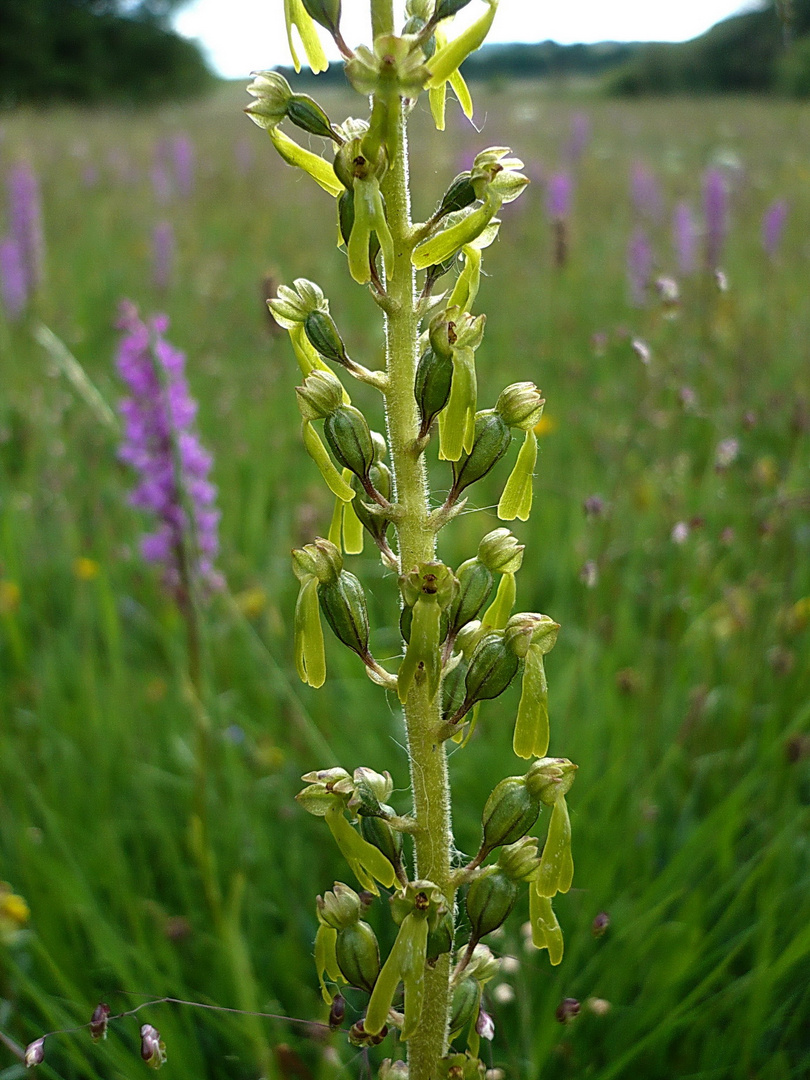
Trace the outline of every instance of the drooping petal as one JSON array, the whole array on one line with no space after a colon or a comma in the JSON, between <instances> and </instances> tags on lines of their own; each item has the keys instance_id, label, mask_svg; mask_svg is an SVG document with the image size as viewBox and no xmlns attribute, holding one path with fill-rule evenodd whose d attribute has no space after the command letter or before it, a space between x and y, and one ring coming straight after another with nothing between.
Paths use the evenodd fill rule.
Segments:
<instances>
[{"instance_id":1,"label":"drooping petal","mask_svg":"<svg viewBox=\"0 0 810 1080\"><path fill-rule=\"evenodd\" d=\"M523 675L521 697L518 709L513 741L513 748L515 755L524 759L545 757L548 750L549 739L548 688L544 669L543 654L537 646L530 646L526 658Z\"/></svg>"},{"instance_id":2,"label":"drooping petal","mask_svg":"<svg viewBox=\"0 0 810 1080\"><path fill-rule=\"evenodd\" d=\"M533 475L537 457L537 436L532 428L526 430L524 440L512 471L504 488L497 510L499 520L511 521L517 518L522 521L528 520L531 511L533 492Z\"/></svg>"}]
</instances>

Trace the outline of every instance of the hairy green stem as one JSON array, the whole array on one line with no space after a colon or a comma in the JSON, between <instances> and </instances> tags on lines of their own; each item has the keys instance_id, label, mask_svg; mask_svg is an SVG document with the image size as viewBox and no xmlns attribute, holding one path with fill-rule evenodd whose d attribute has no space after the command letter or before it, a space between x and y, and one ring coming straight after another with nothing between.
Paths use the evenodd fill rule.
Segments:
<instances>
[{"instance_id":1,"label":"hairy green stem","mask_svg":"<svg viewBox=\"0 0 810 1080\"><path fill-rule=\"evenodd\" d=\"M420 423L414 392L418 345L418 325L414 273L410 258L412 249L405 112L399 102L393 162L383 186L396 256L394 271L385 285L397 308L386 316L387 366L390 386L386 398L388 431L396 502L402 509L402 518L395 523L402 571L435 558L435 529L431 521L424 459L416 447ZM430 879L442 889L452 909L455 891L451 871L452 840L449 781L445 748L435 737L441 722L439 694L431 700L425 680L415 682L404 709L414 805L416 877ZM444 955L427 971L424 1003L420 1025L408 1042L409 1080L429 1080L436 1075L438 1062L447 1049L450 990L450 955Z\"/></svg>"}]
</instances>

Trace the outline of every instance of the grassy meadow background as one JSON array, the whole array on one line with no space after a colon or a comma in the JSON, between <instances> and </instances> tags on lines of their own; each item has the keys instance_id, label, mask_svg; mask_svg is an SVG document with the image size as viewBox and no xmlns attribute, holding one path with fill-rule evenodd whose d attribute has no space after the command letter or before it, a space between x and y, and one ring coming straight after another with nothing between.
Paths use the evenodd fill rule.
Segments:
<instances>
[{"instance_id":1,"label":"grassy meadow background","mask_svg":"<svg viewBox=\"0 0 810 1080\"><path fill-rule=\"evenodd\" d=\"M524 84L477 89L477 132L451 114L446 134L433 132L421 102L412 132L415 215L425 217L472 151L507 144L523 158L535 183L504 214L475 309L489 315L478 364L482 408L513 380L534 379L547 397L532 522L514 529L527 546L517 605L551 614L563 627L549 664L553 752L580 764L570 804L576 869L574 888L556 904L567 946L559 968L523 945L524 902L492 949L513 957L488 997L497 1028L490 1064L517 1078L797 1080L810 1074L810 114L804 105L745 98L631 103L560 97ZM47 283L23 319L0 319L0 875L31 907L27 932L0 948L0 1030L18 1043L87 1021L99 1000L122 1012L152 994L324 1021L312 957L315 896L347 873L324 827L293 803L301 772L338 763L392 771L397 808L409 806L400 717L345 650L328 640L329 681L321 692L299 685L292 660L291 626L296 590L288 551L328 529L332 501L301 447L293 388L299 377L286 336L271 332L263 303L263 276L313 278L324 288L353 357L375 367L383 354L378 310L350 279L335 243L334 201L277 160L268 139L243 116L244 90L231 86L209 101L150 114L54 112L3 116L0 172L28 159L41 178ZM195 714L184 688L184 627L136 550L144 522L125 500L132 479L116 459L116 437L32 335L39 320L61 337L112 408L123 393L113 367L116 309L123 297L172 318L168 338L185 352L203 441L213 452L222 513L220 567L229 585L205 617L211 748L207 807L213 863L203 875L188 826L195 806ZM369 1062L337 1036L303 1025L162 1004L138 1015L159 1028L168 1048L164 1077L324 1079L368 1075ZM475 740L452 758L457 845L477 848L482 807L497 779L523 770L510 751L515 691L484 708ZM684 198L700 213L702 174L712 164L723 170L731 199L722 293L704 273L678 276L671 238L671 208ZM630 305L625 253L637 216L630 197L630 172L639 162L655 174L663 205L647 222L659 273L680 277L680 305ZM88 1078L141 1076L136 1020L128 1019L97 1046L84 1033L48 1038L42 1077ZM576 166L567 266L556 269L543 181L564 165L577 114L586 115L591 134ZM367 585L375 656L396 655L396 586L369 548L350 564ZM493 527L502 466L473 494L478 507L442 533L440 557L456 566ZM190 138L195 160L192 191L154 172L177 135ZM152 232L161 222L171 223L177 250L168 286L153 283ZM772 257L762 249L761 215L779 197L790 203L785 235ZM332 90L321 99L335 121L359 106L349 95ZM579 1019L563 1027L554 1012L566 996L583 1002ZM24 1074L12 1051L0 1044L0 1080ZM436 490L450 485L432 445L428 452ZM381 424L373 393L355 396ZM591 923L603 911L611 926L597 939Z\"/></svg>"}]
</instances>

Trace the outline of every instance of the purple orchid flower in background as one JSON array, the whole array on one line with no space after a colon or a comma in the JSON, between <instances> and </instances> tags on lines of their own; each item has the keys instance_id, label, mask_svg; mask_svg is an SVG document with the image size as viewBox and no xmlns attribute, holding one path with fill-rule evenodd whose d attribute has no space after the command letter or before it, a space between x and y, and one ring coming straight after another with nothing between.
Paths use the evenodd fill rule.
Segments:
<instances>
[{"instance_id":1,"label":"purple orchid flower in background","mask_svg":"<svg viewBox=\"0 0 810 1080\"><path fill-rule=\"evenodd\" d=\"M692 208L688 202L681 200L676 205L673 213L672 236L678 269L682 276L688 276L697 270L699 229Z\"/></svg>"},{"instance_id":2,"label":"purple orchid flower in background","mask_svg":"<svg viewBox=\"0 0 810 1080\"><path fill-rule=\"evenodd\" d=\"M40 192L38 178L30 164L23 162L13 167L7 176L8 212L10 235L16 243L26 278L26 296L41 285L44 279L44 238Z\"/></svg>"},{"instance_id":3,"label":"purple orchid flower in background","mask_svg":"<svg viewBox=\"0 0 810 1080\"><path fill-rule=\"evenodd\" d=\"M173 137L170 146L170 151L178 190L182 196L188 196L192 193L194 186L195 168L196 160L194 146L190 137L183 132Z\"/></svg>"},{"instance_id":4,"label":"purple orchid flower in background","mask_svg":"<svg viewBox=\"0 0 810 1080\"><path fill-rule=\"evenodd\" d=\"M145 560L162 566L165 583L184 607L198 586L206 593L222 587L222 579L213 566L218 550L218 524L220 515L215 505L216 489L209 479L212 456L202 448L194 428L197 406L191 396L184 373L185 356L164 339L169 319L161 314L145 323L132 303L122 303L118 325L123 332L116 355L116 366L131 395L121 401L119 408L124 424L124 434L118 457L138 472L139 480L129 497L130 504L153 515L157 526L141 538L141 553Z\"/></svg>"},{"instance_id":5,"label":"purple orchid flower in background","mask_svg":"<svg viewBox=\"0 0 810 1080\"><path fill-rule=\"evenodd\" d=\"M571 213L573 190L573 184L570 173L566 171L561 171L551 175L548 180L546 192L546 208L549 218L553 221L567 220Z\"/></svg>"},{"instance_id":6,"label":"purple orchid flower in background","mask_svg":"<svg viewBox=\"0 0 810 1080\"><path fill-rule=\"evenodd\" d=\"M763 248L770 259L775 258L781 243L789 209L789 205L786 199L777 199L769 205L763 216L761 233Z\"/></svg>"},{"instance_id":7,"label":"purple orchid flower in background","mask_svg":"<svg viewBox=\"0 0 810 1080\"><path fill-rule=\"evenodd\" d=\"M650 168L642 162L635 162L632 167L630 182L632 203L636 212L640 217L654 222L660 220L663 212L663 201L658 180Z\"/></svg>"},{"instance_id":8,"label":"purple orchid flower in background","mask_svg":"<svg viewBox=\"0 0 810 1080\"><path fill-rule=\"evenodd\" d=\"M577 112L572 115L570 136L567 148L567 157L572 165L577 165L590 141L591 135L591 124L589 116L583 112Z\"/></svg>"},{"instance_id":9,"label":"purple orchid flower in background","mask_svg":"<svg viewBox=\"0 0 810 1080\"><path fill-rule=\"evenodd\" d=\"M716 271L719 267L722 250L727 231L728 203L728 193L725 177L719 169L711 168L705 172L703 186L703 197L706 241L705 254L707 270Z\"/></svg>"},{"instance_id":10,"label":"purple orchid flower in background","mask_svg":"<svg viewBox=\"0 0 810 1080\"><path fill-rule=\"evenodd\" d=\"M634 307L642 307L646 305L649 295L649 288L653 272L654 258L649 240L643 229L637 227L632 234L628 245L627 258L627 270L631 302Z\"/></svg>"},{"instance_id":11,"label":"purple orchid flower in background","mask_svg":"<svg viewBox=\"0 0 810 1080\"><path fill-rule=\"evenodd\" d=\"M176 249L174 229L171 222L164 221L157 224L153 231L152 241L153 263L153 283L158 290L167 290L171 282Z\"/></svg>"},{"instance_id":12,"label":"purple orchid flower in background","mask_svg":"<svg viewBox=\"0 0 810 1080\"><path fill-rule=\"evenodd\" d=\"M18 243L14 237L5 237L0 242L0 294L6 314L12 320L18 319L25 309L28 298L28 279Z\"/></svg>"}]
</instances>

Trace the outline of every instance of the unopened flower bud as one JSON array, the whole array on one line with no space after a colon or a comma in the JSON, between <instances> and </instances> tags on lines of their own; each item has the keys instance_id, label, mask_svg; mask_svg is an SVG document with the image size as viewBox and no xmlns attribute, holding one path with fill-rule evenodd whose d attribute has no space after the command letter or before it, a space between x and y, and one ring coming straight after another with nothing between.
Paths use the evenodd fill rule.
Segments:
<instances>
[{"instance_id":1,"label":"unopened flower bud","mask_svg":"<svg viewBox=\"0 0 810 1080\"><path fill-rule=\"evenodd\" d=\"M408 1080L408 1066L406 1062L402 1060L394 1061L390 1059L385 1059L381 1064L378 1071L378 1080Z\"/></svg>"},{"instance_id":2,"label":"unopened flower bud","mask_svg":"<svg viewBox=\"0 0 810 1080\"><path fill-rule=\"evenodd\" d=\"M484 536L479 545L478 552L478 559L493 573L516 573L522 564L525 545L519 543L517 539L508 528L503 527L494 530Z\"/></svg>"},{"instance_id":3,"label":"unopened flower bud","mask_svg":"<svg viewBox=\"0 0 810 1080\"><path fill-rule=\"evenodd\" d=\"M324 434L332 452L340 464L362 479L367 478L374 459L374 448L368 423L362 413L352 405L342 405L327 416L324 423Z\"/></svg>"},{"instance_id":4,"label":"unopened flower bud","mask_svg":"<svg viewBox=\"0 0 810 1080\"><path fill-rule=\"evenodd\" d=\"M479 983L473 978L465 977L454 990L451 1007L450 1024L451 1038L461 1032L472 1021L473 1016L477 1014L480 1002L481 990Z\"/></svg>"},{"instance_id":5,"label":"unopened flower bud","mask_svg":"<svg viewBox=\"0 0 810 1080\"><path fill-rule=\"evenodd\" d=\"M277 126L286 116L289 103L293 96L293 90L283 75L275 71L259 71L252 73L253 81L247 88L247 92L256 98L244 110L257 125L268 130Z\"/></svg>"},{"instance_id":6,"label":"unopened flower bud","mask_svg":"<svg viewBox=\"0 0 810 1080\"><path fill-rule=\"evenodd\" d=\"M419 410L421 422L419 436L423 439L427 434L434 420L445 407L450 396L453 374L453 365L451 352L437 354L431 346L422 354L417 368L414 393Z\"/></svg>"},{"instance_id":7,"label":"unopened flower bud","mask_svg":"<svg viewBox=\"0 0 810 1080\"><path fill-rule=\"evenodd\" d=\"M489 867L470 883L466 899L466 906L473 937L476 941L501 926L512 911L518 895L518 887L506 874L496 867Z\"/></svg>"},{"instance_id":8,"label":"unopened flower bud","mask_svg":"<svg viewBox=\"0 0 810 1080\"><path fill-rule=\"evenodd\" d=\"M284 329L292 330L305 324L307 316L314 311L328 312L328 304L320 287L307 279L299 278L294 281L292 287L283 285L279 286L277 297L268 301L268 306L277 323Z\"/></svg>"},{"instance_id":9,"label":"unopened flower bud","mask_svg":"<svg viewBox=\"0 0 810 1080\"><path fill-rule=\"evenodd\" d=\"M360 1020L351 1027L348 1034L348 1040L350 1044L359 1047L377 1046L384 1040L388 1032L387 1026L383 1025L379 1032L372 1034L368 1033L365 1029L363 1020Z\"/></svg>"},{"instance_id":10,"label":"unopened flower bud","mask_svg":"<svg viewBox=\"0 0 810 1080\"><path fill-rule=\"evenodd\" d=\"M319 585L318 596L322 612L333 631L340 641L365 660L369 657L369 624L364 590L358 579L349 572L343 571L337 579L331 582Z\"/></svg>"},{"instance_id":11,"label":"unopened flower bud","mask_svg":"<svg viewBox=\"0 0 810 1080\"><path fill-rule=\"evenodd\" d=\"M544 758L534 762L525 777L527 788L532 794L537 796L545 805L553 806L557 798L568 793L574 781L577 768L569 759L559 758Z\"/></svg>"},{"instance_id":12,"label":"unopened flower bud","mask_svg":"<svg viewBox=\"0 0 810 1080\"><path fill-rule=\"evenodd\" d=\"M111 1011L109 1005L101 1002L95 1009L92 1015L89 1025L89 1030L93 1041L99 1041L107 1038L108 1020Z\"/></svg>"},{"instance_id":13,"label":"unopened flower bud","mask_svg":"<svg viewBox=\"0 0 810 1080\"><path fill-rule=\"evenodd\" d=\"M294 549L292 553L293 559L293 568L299 580L305 580L307 576L315 576L321 584L336 582L342 571L343 565L343 559L338 548L329 541L323 538L317 538L314 543L306 545L301 549Z\"/></svg>"},{"instance_id":14,"label":"unopened flower bud","mask_svg":"<svg viewBox=\"0 0 810 1080\"><path fill-rule=\"evenodd\" d=\"M495 1026L493 1018L483 1008L479 1008L478 1017L476 1023L476 1032L480 1037L490 1041L494 1040L495 1030Z\"/></svg>"},{"instance_id":15,"label":"unopened flower bud","mask_svg":"<svg viewBox=\"0 0 810 1080\"><path fill-rule=\"evenodd\" d=\"M607 931L610 925L610 917L608 913L603 911L597 914L593 920L591 929L593 937L598 938L604 935Z\"/></svg>"},{"instance_id":16,"label":"unopened flower bud","mask_svg":"<svg viewBox=\"0 0 810 1080\"><path fill-rule=\"evenodd\" d=\"M555 1016L558 1022L565 1025L569 1023L579 1015L580 1009L580 1002L574 998L564 998L555 1011Z\"/></svg>"},{"instance_id":17,"label":"unopened flower bud","mask_svg":"<svg viewBox=\"0 0 810 1080\"><path fill-rule=\"evenodd\" d=\"M156 1028L149 1024L143 1024L140 1029L141 1045L141 1057L151 1068L158 1069L166 1062L165 1046Z\"/></svg>"},{"instance_id":18,"label":"unopened flower bud","mask_svg":"<svg viewBox=\"0 0 810 1080\"><path fill-rule=\"evenodd\" d=\"M475 947L469 962L465 970L468 976L475 979L482 986L496 976L500 969L500 962L492 953L487 945L479 943Z\"/></svg>"},{"instance_id":19,"label":"unopened flower bud","mask_svg":"<svg viewBox=\"0 0 810 1080\"><path fill-rule=\"evenodd\" d=\"M518 428L524 431L534 427L538 422L542 414L545 402L537 388L533 382L519 382L510 385L501 392L496 404L496 411L501 415L508 426Z\"/></svg>"},{"instance_id":20,"label":"unopened flower bud","mask_svg":"<svg viewBox=\"0 0 810 1080\"><path fill-rule=\"evenodd\" d=\"M346 999L339 993L334 996L331 1004L328 1021L330 1030L335 1031L340 1029L345 1018L346 1006Z\"/></svg>"},{"instance_id":21,"label":"unopened flower bud","mask_svg":"<svg viewBox=\"0 0 810 1080\"><path fill-rule=\"evenodd\" d=\"M524 777L507 777L496 785L486 802L483 813L483 848L487 852L501 845L514 843L527 834L534 825L540 813L541 803L539 796L529 790Z\"/></svg>"},{"instance_id":22,"label":"unopened flower bud","mask_svg":"<svg viewBox=\"0 0 810 1080\"><path fill-rule=\"evenodd\" d=\"M528 881L540 866L540 859L538 855L538 843L535 838L524 836L517 841L502 848L499 854L497 866L514 882Z\"/></svg>"},{"instance_id":23,"label":"unopened flower bud","mask_svg":"<svg viewBox=\"0 0 810 1080\"><path fill-rule=\"evenodd\" d=\"M28 1069L42 1063L44 1059L44 1051L45 1035L30 1043L26 1048L24 1054L24 1064Z\"/></svg>"},{"instance_id":24,"label":"unopened flower bud","mask_svg":"<svg viewBox=\"0 0 810 1080\"><path fill-rule=\"evenodd\" d=\"M326 29L334 36L338 32L341 15L341 0L302 0L304 8L311 18Z\"/></svg>"},{"instance_id":25,"label":"unopened flower bud","mask_svg":"<svg viewBox=\"0 0 810 1080\"><path fill-rule=\"evenodd\" d=\"M336 955L339 968L349 985L371 992L380 970L380 956L378 943L373 930L366 922L359 920L353 924L338 931L336 943Z\"/></svg>"},{"instance_id":26,"label":"unopened flower bud","mask_svg":"<svg viewBox=\"0 0 810 1080\"><path fill-rule=\"evenodd\" d=\"M361 903L359 895L350 887L341 882L335 882L334 890L326 892L323 897L317 896L316 901L319 919L336 930L342 930L358 922L361 912Z\"/></svg>"},{"instance_id":27,"label":"unopened flower bud","mask_svg":"<svg viewBox=\"0 0 810 1080\"><path fill-rule=\"evenodd\" d=\"M359 808L360 814L375 815L381 816L381 804L386 803L393 789L393 783L390 773L386 772L381 774L367 767L361 766L354 770L353 779L355 787L354 795L349 804L350 809Z\"/></svg>"},{"instance_id":28,"label":"unopened flower bud","mask_svg":"<svg viewBox=\"0 0 810 1080\"><path fill-rule=\"evenodd\" d=\"M509 428L499 414L492 411L476 413L473 441L471 451L453 463L454 482L448 501L454 502L463 490L486 475L504 455L508 450L511 439Z\"/></svg>"},{"instance_id":29,"label":"unopened flower bud","mask_svg":"<svg viewBox=\"0 0 810 1080\"><path fill-rule=\"evenodd\" d=\"M303 419L312 421L325 418L342 405L344 391L339 379L330 371L315 368L308 374L302 386L296 387L298 406Z\"/></svg>"}]
</instances>

